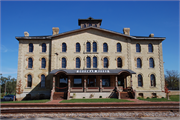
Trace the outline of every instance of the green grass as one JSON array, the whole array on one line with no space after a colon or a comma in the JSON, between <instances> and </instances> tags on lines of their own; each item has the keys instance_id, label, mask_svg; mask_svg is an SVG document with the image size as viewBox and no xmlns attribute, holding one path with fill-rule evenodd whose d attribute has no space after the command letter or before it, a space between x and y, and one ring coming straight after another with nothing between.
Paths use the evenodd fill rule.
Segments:
<instances>
[{"instance_id":1,"label":"green grass","mask_svg":"<svg viewBox=\"0 0 180 120\"><path fill-rule=\"evenodd\" d=\"M171 101L178 102L179 100L179 95L171 95L170 98L170 100L168 100L165 98L151 98L147 99L141 98L137 98L140 100L148 101L153 102L173 102Z\"/></svg>"},{"instance_id":2,"label":"green grass","mask_svg":"<svg viewBox=\"0 0 180 120\"><path fill-rule=\"evenodd\" d=\"M132 101L122 99L110 98L101 98L97 99L78 99L64 100L59 103L91 103L94 102L92 103L99 102L134 102Z\"/></svg>"},{"instance_id":3,"label":"green grass","mask_svg":"<svg viewBox=\"0 0 180 120\"><path fill-rule=\"evenodd\" d=\"M1 101L1 104L6 103L44 103L50 101L49 99L45 99L43 100L30 100L16 101Z\"/></svg>"}]
</instances>

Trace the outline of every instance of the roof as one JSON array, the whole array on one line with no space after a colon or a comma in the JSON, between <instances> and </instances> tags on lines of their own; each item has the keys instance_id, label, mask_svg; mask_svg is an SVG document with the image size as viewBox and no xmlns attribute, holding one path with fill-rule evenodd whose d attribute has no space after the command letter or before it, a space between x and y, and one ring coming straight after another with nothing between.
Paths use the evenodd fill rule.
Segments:
<instances>
[{"instance_id":1,"label":"roof","mask_svg":"<svg viewBox=\"0 0 180 120\"><path fill-rule=\"evenodd\" d=\"M82 31L90 29L100 30L101 31L110 33L126 37L131 39L138 40L164 40L167 38L163 37L150 37L136 36L132 36L124 34L109 30L96 27L90 26L89 27L83 28L78 29L66 32L61 33L56 35L44 36L30 36L26 37L28 36L24 37L25 36L21 37L16 37L17 40L24 39L37 39L35 40L39 39L43 39L43 40L47 39L51 39L65 35L70 34L76 32Z\"/></svg>"},{"instance_id":2,"label":"roof","mask_svg":"<svg viewBox=\"0 0 180 120\"><path fill-rule=\"evenodd\" d=\"M61 72L66 74L67 75L118 75L122 72L127 72L131 74L137 74L133 71L128 69L77 69L79 70L75 69L57 69L53 70L49 73L52 75L56 75Z\"/></svg>"}]
</instances>

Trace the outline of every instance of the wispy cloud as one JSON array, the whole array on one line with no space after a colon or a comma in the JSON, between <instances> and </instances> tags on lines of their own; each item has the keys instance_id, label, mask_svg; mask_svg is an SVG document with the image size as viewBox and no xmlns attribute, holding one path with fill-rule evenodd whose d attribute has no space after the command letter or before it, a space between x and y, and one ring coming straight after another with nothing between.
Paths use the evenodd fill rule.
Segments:
<instances>
[{"instance_id":1,"label":"wispy cloud","mask_svg":"<svg viewBox=\"0 0 180 120\"><path fill-rule=\"evenodd\" d=\"M10 49L3 45L0 46L0 51L5 53L6 52L16 52L18 50L14 49L15 50Z\"/></svg>"}]
</instances>

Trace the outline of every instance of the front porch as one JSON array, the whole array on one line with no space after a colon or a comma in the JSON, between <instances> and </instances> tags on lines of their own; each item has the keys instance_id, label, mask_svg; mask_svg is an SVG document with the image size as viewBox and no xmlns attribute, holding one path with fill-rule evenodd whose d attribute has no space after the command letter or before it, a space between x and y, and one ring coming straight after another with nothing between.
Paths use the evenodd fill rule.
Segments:
<instances>
[{"instance_id":1,"label":"front porch","mask_svg":"<svg viewBox=\"0 0 180 120\"><path fill-rule=\"evenodd\" d=\"M88 73L79 74L67 75L69 74L61 71L58 71L53 77L53 88L51 94L51 101L54 97L54 93L57 94L57 92L63 92L68 95L66 96L68 97L64 97L64 99L79 98L110 98L115 97L119 99L123 98L123 94L125 93L130 94L127 92L132 92L132 82L131 77L132 79L132 73L126 71L122 71L118 74L117 75L111 74L91 74L93 73L87 74Z\"/></svg>"}]
</instances>

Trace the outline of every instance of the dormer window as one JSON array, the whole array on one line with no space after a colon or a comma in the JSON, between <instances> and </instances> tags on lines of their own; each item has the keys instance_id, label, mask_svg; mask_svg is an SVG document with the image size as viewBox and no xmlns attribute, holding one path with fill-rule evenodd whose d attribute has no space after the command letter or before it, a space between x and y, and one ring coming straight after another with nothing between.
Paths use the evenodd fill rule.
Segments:
<instances>
[{"instance_id":1,"label":"dormer window","mask_svg":"<svg viewBox=\"0 0 180 120\"><path fill-rule=\"evenodd\" d=\"M84 28L92 26L95 27L100 27L101 25L102 19L94 19L91 17L90 17L86 19L78 19L78 25L82 27L80 28Z\"/></svg>"}]
</instances>

